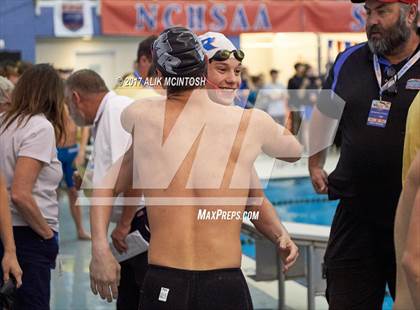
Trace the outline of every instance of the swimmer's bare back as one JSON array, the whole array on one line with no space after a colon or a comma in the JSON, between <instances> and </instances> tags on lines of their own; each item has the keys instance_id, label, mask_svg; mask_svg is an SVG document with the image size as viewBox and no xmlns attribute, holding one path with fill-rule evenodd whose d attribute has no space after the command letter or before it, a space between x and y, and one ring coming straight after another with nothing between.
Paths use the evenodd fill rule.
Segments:
<instances>
[{"instance_id":1,"label":"swimmer's bare back","mask_svg":"<svg viewBox=\"0 0 420 310\"><path fill-rule=\"evenodd\" d=\"M292 136L283 139L283 129L260 111L244 110L238 107L218 105L209 100L205 91L196 91L189 97L190 93L173 96L166 100L157 99L135 103L124 112L122 118L123 126L133 133L134 176L134 187L141 188L145 196L151 232L151 238L149 250L149 263L182 269L195 270L205 270L240 267L241 259L240 231L242 220L242 213L246 208L253 164L258 154L263 150L271 156L284 154L294 148L296 154L300 151L300 146Z\"/></svg>"}]
</instances>

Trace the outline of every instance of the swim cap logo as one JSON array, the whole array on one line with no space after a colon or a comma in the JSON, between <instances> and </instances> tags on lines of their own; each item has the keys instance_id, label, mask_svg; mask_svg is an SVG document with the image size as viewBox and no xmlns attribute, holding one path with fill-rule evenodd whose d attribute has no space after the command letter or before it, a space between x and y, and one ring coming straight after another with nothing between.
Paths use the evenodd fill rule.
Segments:
<instances>
[{"instance_id":1,"label":"swim cap logo","mask_svg":"<svg viewBox=\"0 0 420 310\"><path fill-rule=\"evenodd\" d=\"M211 44L215 41L215 37L211 37L207 38L203 40L202 39L202 44L203 48L207 50L207 51L217 48L217 47Z\"/></svg>"},{"instance_id":2,"label":"swim cap logo","mask_svg":"<svg viewBox=\"0 0 420 310\"><path fill-rule=\"evenodd\" d=\"M181 64L181 60L177 57L173 56L168 53L172 51L172 48L168 41L168 38L167 33L164 33L159 39L155 41L154 48L156 51L157 58L158 60L157 61L160 66L165 69L165 71L172 74L177 75L177 73L172 69L177 67Z\"/></svg>"}]
</instances>

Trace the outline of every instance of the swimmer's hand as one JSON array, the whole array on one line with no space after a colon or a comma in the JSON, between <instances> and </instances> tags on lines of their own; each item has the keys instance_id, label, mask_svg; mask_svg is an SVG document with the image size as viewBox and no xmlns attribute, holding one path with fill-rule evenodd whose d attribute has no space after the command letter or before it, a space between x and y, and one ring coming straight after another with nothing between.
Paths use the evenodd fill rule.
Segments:
<instances>
[{"instance_id":1,"label":"swimmer's hand","mask_svg":"<svg viewBox=\"0 0 420 310\"><path fill-rule=\"evenodd\" d=\"M16 255L16 253L14 252L5 251L4 254L1 264L3 272L3 281L4 283L8 282L10 275L14 275L13 276L16 280L16 286L19 288L22 284L22 271L19 265Z\"/></svg>"},{"instance_id":2,"label":"swimmer's hand","mask_svg":"<svg viewBox=\"0 0 420 310\"><path fill-rule=\"evenodd\" d=\"M118 288L120 280L120 266L119 264L108 247L103 249L93 249L92 253L92 257L90 265L90 276L91 288L92 292L97 296L98 292L102 299L112 302L113 299L117 299L118 293Z\"/></svg>"},{"instance_id":3,"label":"swimmer's hand","mask_svg":"<svg viewBox=\"0 0 420 310\"><path fill-rule=\"evenodd\" d=\"M131 225L126 225L120 222L119 222L113 231L111 235L112 240L113 244L117 250L120 254L127 251L128 247L125 241L126 238L131 229Z\"/></svg>"},{"instance_id":4,"label":"swimmer's hand","mask_svg":"<svg viewBox=\"0 0 420 310\"><path fill-rule=\"evenodd\" d=\"M318 194L327 194L328 192L328 176L327 172L323 169L319 167L310 167L309 171L312 183L315 190Z\"/></svg>"},{"instance_id":5,"label":"swimmer's hand","mask_svg":"<svg viewBox=\"0 0 420 310\"><path fill-rule=\"evenodd\" d=\"M287 233L283 233L282 236L278 237L277 241L277 245L281 260L282 260L283 264L283 272L287 272L293 265L296 261L298 257L299 253L298 252L298 248Z\"/></svg>"}]
</instances>

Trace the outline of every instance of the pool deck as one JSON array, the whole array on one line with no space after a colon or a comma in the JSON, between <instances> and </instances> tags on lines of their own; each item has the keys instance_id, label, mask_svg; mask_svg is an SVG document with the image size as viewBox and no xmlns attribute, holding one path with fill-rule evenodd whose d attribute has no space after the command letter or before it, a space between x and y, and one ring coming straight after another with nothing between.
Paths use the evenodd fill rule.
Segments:
<instances>
[{"instance_id":1,"label":"pool deck","mask_svg":"<svg viewBox=\"0 0 420 310\"><path fill-rule=\"evenodd\" d=\"M242 265L241 267L245 275L250 290L253 303L255 309L277 309L278 297L278 281L255 281L253 277L255 274L255 260L254 260L244 255L242 257ZM302 310L307 308L307 288L295 281L291 280L286 282L285 287L285 302L287 309ZM322 296L317 296L315 300L315 305L317 310L321 310L328 309L328 305L325 298Z\"/></svg>"}]
</instances>

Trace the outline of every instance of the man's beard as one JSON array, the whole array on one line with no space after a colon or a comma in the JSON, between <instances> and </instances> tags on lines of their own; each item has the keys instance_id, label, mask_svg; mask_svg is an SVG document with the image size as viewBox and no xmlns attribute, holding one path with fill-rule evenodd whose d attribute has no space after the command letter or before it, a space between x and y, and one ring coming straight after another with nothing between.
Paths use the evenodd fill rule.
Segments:
<instances>
[{"instance_id":1,"label":"man's beard","mask_svg":"<svg viewBox=\"0 0 420 310\"><path fill-rule=\"evenodd\" d=\"M406 16L401 11L398 21L392 26L388 29L385 29L378 25L374 25L367 28L368 45L371 51L376 54L387 55L391 55L400 48L407 42L410 35L410 28L406 25L405 20ZM379 32L383 36L378 39L371 39L372 32Z\"/></svg>"},{"instance_id":2,"label":"man's beard","mask_svg":"<svg viewBox=\"0 0 420 310\"><path fill-rule=\"evenodd\" d=\"M72 105L71 102L69 105L68 103L70 117L72 118L76 125L81 127L88 126L87 122L76 110Z\"/></svg>"}]
</instances>

